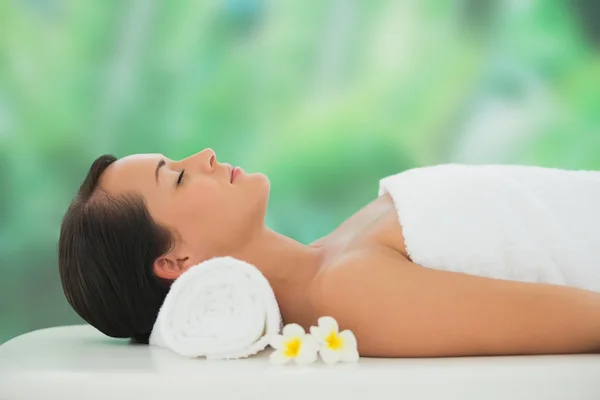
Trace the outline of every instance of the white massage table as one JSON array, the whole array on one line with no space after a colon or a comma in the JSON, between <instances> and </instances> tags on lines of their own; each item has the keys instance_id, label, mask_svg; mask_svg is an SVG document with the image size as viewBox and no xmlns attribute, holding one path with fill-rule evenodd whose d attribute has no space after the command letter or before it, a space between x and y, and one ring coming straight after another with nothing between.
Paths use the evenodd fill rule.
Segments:
<instances>
[{"instance_id":1,"label":"white massage table","mask_svg":"<svg viewBox=\"0 0 600 400\"><path fill-rule=\"evenodd\" d=\"M458 399L462 400L523 399L600 400L600 355L578 355L409 359L385 359L363 358L356 364L337 364L329 366L319 363L303 367L292 364L275 366L268 363L269 349L251 358L231 361L208 361L204 359L186 359L167 350L106 337L88 325L75 325L38 330L17 337L0 346L0 400L69 399L193 399L197 400L222 399L290 400L323 399Z\"/></svg>"}]
</instances>

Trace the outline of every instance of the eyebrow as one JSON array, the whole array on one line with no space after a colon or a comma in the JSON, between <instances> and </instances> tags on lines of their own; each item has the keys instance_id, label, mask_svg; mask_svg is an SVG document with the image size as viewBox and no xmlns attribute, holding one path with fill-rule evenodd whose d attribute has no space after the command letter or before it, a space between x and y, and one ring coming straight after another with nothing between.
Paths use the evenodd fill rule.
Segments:
<instances>
[{"instance_id":1,"label":"eyebrow","mask_svg":"<svg viewBox=\"0 0 600 400\"><path fill-rule=\"evenodd\" d=\"M155 172L155 179L156 183L158 183L159 171L159 169L165 165L166 163L167 162L163 159L161 159L158 163Z\"/></svg>"}]
</instances>

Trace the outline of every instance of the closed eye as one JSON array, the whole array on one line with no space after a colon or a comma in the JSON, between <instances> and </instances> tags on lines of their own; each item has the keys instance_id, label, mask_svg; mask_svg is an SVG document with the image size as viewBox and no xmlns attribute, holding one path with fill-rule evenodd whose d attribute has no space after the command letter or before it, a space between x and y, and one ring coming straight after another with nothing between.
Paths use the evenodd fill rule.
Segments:
<instances>
[{"instance_id":1,"label":"closed eye","mask_svg":"<svg viewBox=\"0 0 600 400\"><path fill-rule=\"evenodd\" d=\"M177 186L179 186L181 183L183 179L185 170L184 168L179 175L177 182Z\"/></svg>"}]
</instances>

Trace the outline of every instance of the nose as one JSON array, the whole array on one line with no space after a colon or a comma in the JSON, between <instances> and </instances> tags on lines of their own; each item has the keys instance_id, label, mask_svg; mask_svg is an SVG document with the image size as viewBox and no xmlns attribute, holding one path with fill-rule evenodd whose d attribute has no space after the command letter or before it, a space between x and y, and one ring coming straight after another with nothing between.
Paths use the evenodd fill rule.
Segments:
<instances>
[{"instance_id":1,"label":"nose","mask_svg":"<svg viewBox=\"0 0 600 400\"><path fill-rule=\"evenodd\" d=\"M192 169L194 165L205 171L212 171L214 167L216 160L216 154L214 150L210 148L207 148L181 161L182 164L187 165L192 165L191 167Z\"/></svg>"},{"instance_id":2,"label":"nose","mask_svg":"<svg viewBox=\"0 0 600 400\"><path fill-rule=\"evenodd\" d=\"M208 170L212 170L214 165L216 161L216 154L214 150L210 148L207 148L197 154L200 160L201 166L203 168L207 168Z\"/></svg>"}]
</instances>

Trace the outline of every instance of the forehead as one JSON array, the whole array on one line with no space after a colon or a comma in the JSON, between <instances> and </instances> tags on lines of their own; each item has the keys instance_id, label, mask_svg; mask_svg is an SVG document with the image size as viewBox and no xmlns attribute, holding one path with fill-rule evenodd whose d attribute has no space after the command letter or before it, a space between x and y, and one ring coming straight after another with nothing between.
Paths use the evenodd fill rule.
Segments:
<instances>
[{"instance_id":1,"label":"forehead","mask_svg":"<svg viewBox=\"0 0 600 400\"><path fill-rule=\"evenodd\" d=\"M158 154L135 154L119 159L109 166L103 173L99 183L102 188L110 193L117 194L125 191L136 190L143 192L155 185L155 172L158 162L165 157Z\"/></svg>"}]
</instances>

